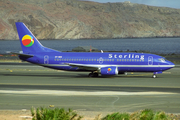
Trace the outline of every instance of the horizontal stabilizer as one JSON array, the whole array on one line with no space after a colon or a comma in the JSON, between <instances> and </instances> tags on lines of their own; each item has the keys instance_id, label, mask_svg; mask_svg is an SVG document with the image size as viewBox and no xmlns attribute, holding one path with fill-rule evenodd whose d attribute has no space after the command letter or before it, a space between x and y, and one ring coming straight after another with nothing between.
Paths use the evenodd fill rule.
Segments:
<instances>
[{"instance_id":1,"label":"horizontal stabilizer","mask_svg":"<svg viewBox=\"0 0 180 120\"><path fill-rule=\"evenodd\" d=\"M28 54L16 53L12 52L10 53L14 54L24 57L33 57L35 55Z\"/></svg>"}]
</instances>

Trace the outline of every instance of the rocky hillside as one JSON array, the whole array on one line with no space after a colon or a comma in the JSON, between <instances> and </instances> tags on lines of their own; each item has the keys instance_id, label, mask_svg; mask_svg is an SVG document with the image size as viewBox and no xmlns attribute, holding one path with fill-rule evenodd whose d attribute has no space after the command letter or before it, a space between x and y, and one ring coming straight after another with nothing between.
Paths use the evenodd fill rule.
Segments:
<instances>
[{"instance_id":1,"label":"rocky hillside","mask_svg":"<svg viewBox=\"0 0 180 120\"><path fill-rule=\"evenodd\" d=\"M180 36L180 9L176 9L160 7L156 7L138 4L134 4L129 2L119 3L100 3L84 1L72 0L0 0L0 39L18 39L18 37L15 26L15 22L19 21L25 23L38 39L68 39L103 38L111 38L134 37L141 37L172 36Z\"/></svg>"}]
</instances>

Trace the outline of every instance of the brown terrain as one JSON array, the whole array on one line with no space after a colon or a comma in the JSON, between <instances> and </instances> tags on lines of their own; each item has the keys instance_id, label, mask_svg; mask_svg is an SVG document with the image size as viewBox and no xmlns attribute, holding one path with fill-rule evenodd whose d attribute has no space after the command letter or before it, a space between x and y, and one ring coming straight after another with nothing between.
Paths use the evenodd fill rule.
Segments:
<instances>
[{"instance_id":1,"label":"brown terrain","mask_svg":"<svg viewBox=\"0 0 180 120\"><path fill-rule=\"evenodd\" d=\"M0 120L32 120L31 111L29 110L0 110ZM96 117L98 117L98 115L103 115L104 116L110 113L107 112L102 112L104 113L98 112L94 112L90 111L92 112L87 111L89 112L82 111L84 112L80 111L77 113L80 114L84 117L80 120L95 120ZM101 117L103 116L99 116Z\"/></svg>"},{"instance_id":2,"label":"brown terrain","mask_svg":"<svg viewBox=\"0 0 180 120\"><path fill-rule=\"evenodd\" d=\"M13 40L18 39L18 37L15 26L15 22L19 21L25 23L35 35L39 39L80 39L109 38L140 37L167 37L180 36L180 9L167 8L163 7L156 7L139 4L129 3L131 2L115 3L99 3L86 1L70 0L0 0L0 39L8 40Z\"/></svg>"}]
</instances>

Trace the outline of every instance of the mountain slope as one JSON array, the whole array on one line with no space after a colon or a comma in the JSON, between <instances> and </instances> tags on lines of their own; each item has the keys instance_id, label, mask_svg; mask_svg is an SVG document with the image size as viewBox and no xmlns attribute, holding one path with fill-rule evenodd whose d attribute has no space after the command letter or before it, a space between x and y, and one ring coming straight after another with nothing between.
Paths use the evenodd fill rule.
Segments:
<instances>
[{"instance_id":1,"label":"mountain slope","mask_svg":"<svg viewBox=\"0 0 180 120\"><path fill-rule=\"evenodd\" d=\"M165 8L161 7L156 7L126 2L122 3L100 3L84 1L70 0L31 0L0 0L0 39L18 39L18 37L15 26L15 22L19 21L24 22L35 35L39 39L74 39L97 38L110 38L133 37L145 37L168 36L180 36L180 9Z\"/></svg>"}]
</instances>

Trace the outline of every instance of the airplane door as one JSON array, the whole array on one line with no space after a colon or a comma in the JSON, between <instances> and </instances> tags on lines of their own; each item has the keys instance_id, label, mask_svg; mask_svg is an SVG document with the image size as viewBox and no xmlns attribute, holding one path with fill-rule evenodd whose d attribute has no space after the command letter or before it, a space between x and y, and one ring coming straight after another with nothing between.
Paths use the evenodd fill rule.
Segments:
<instances>
[{"instance_id":1,"label":"airplane door","mask_svg":"<svg viewBox=\"0 0 180 120\"><path fill-rule=\"evenodd\" d=\"M104 60L101 56L99 59L99 63L102 64Z\"/></svg>"},{"instance_id":2,"label":"airplane door","mask_svg":"<svg viewBox=\"0 0 180 120\"><path fill-rule=\"evenodd\" d=\"M148 58L148 65L153 65L153 58L154 57L150 56Z\"/></svg>"},{"instance_id":3,"label":"airplane door","mask_svg":"<svg viewBox=\"0 0 180 120\"><path fill-rule=\"evenodd\" d=\"M49 57L50 56L46 55L44 57L44 64L49 64Z\"/></svg>"}]
</instances>

